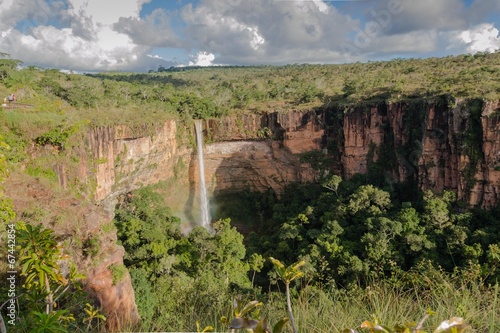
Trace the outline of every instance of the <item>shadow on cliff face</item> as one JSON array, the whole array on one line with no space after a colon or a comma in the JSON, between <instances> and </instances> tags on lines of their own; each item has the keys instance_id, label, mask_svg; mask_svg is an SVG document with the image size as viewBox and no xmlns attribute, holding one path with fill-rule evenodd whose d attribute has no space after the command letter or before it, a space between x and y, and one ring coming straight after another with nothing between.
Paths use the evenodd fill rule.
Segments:
<instances>
[{"instance_id":1,"label":"shadow on cliff face","mask_svg":"<svg viewBox=\"0 0 500 333\"><path fill-rule=\"evenodd\" d=\"M213 194L210 201L212 214L215 218L238 217L238 220L233 220L233 225L237 226L238 230L244 234L248 232L248 228L252 225L252 220L259 219L256 207L259 197L254 192L266 193L266 195L280 195L285 187L293 183L301 183L312 182L317 179L317 172L308 164L301 162L299 156L293 154L279 141L268 140L249 141L223 142L207 145L205 152L205 162L206 178L209 185L209 192Z\"/></svg>"}]
</instances>

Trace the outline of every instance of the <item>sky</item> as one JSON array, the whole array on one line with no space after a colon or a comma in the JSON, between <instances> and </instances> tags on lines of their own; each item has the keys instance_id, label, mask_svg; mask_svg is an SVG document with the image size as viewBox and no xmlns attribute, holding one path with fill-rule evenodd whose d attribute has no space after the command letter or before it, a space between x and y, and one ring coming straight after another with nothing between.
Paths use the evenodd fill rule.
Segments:
<instances>
[{"instance_id":1,"label":"sky","mask_svg":"<svg viewBox=\"0 0 500 333\"><path fill-rule=\"evenodd\" d=\"M315 0L144 0L0 0L0 51L23 61L24 65L84 72L103 71L124 71L145 72L163 67L197 65L248 65L321 64L375 61L399 58L421 58L500 50L500 0L351 0L337 1Z\"/></svg>"}]
</instances>

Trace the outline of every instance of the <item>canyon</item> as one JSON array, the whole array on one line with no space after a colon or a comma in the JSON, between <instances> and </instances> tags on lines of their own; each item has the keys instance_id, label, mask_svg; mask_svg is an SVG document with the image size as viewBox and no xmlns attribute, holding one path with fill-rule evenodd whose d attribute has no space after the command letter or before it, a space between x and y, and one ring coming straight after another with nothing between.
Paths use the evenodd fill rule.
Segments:
<instances>
[{"instance_id":1,"label":"canyon","mask_svg":"<svg viewBox=\"0 0 500 333\"><path fill-rule=\"evenodd\" d=\"M500 203L500 101L454 100L445 96L431 100L384 101L377 103L348 106L325 106L312 110L263 113L247 113L203 121L205 140L205 174L209 196L235 191L247 190L262 191L270 189L279 195L287 184L298 182L305 183L318 181L325 175L338 174L347 179L376 167L383 171L380 176L390 183L408 182L415 185L414 190L454 191L460 200L471 206L490 208ZM87 131L75 175L80 181L95 185L85 219L87 235L101 233L101 229L112 220L114 209L121 197L142 186L164 182L172 186L165 198L174 212L191 222L197 222L198 171L193 124L172 120L136 129L126 126L96 127ZM140 320L134 301L134 294L129 276L113 286L110 265L123 264L123 249L116 244L116 234L110 234L101 240L101 261L80 263L87 275L87 288L99 301L109 319L108 328L115 329ZM55 166L61 188L71 181L65 167Z\"/></svg>"}]
</instances>

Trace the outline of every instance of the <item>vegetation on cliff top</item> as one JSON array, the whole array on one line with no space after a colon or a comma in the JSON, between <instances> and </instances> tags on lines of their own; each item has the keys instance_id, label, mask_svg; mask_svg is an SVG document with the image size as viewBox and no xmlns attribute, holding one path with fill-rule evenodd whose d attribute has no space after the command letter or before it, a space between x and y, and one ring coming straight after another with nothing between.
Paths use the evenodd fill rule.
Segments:
<instances>
[{"instance_id":1,"label":"vegetation on cliff top","mask_svg":"<svg viewBox=\"0 0 500 333\"><path fill-rule=\"evenodd\" d=\"M55 114L67 122L85 119L94 125L123 123L136 124L156 122L169 117L194 118L216 117L229 113L248 111L258 112L281 111L312 107L332 103L348 104L362 101L397 100L408 98L431 98L446 94L459 98L479 98L494 100L500 98L500 84L497 79L500 75L500 52L441 58L417 59L396 59L386 62L375 62L334 65L304 65L240 67L220 67L196 68L173 72L164 71L140 74L136 73L65 74L53 69L30 67L20 70L16 67L20 61L0 58L0 94L16 93L19 102L35 105L32 109L17 110L23 114Z\"/></svg>"}]
</instances>

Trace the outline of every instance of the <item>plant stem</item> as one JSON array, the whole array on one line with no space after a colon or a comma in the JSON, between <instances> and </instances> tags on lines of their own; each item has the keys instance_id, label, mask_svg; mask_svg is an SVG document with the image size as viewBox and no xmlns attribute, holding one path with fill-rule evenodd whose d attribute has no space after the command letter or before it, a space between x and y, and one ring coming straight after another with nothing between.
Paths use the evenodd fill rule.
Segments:
<instances>
[{"instance_id":1,"label":"plant stem","mask_svg":"<svg viewBox=\"0 0 500 333\"><path fill-rule=\"evenodd\" d=\"M287 307L288 312L290 320L292 327L294 333L297 333L298 331L295 325L294 317L292 311L291 301L290 296L289 282L287 283L285 283L286 289Z\"/></svg>"}]
</instances>

